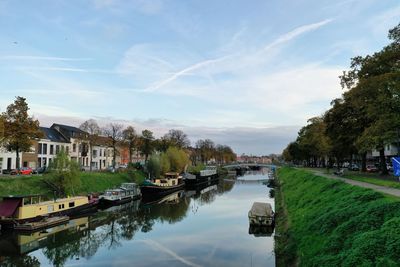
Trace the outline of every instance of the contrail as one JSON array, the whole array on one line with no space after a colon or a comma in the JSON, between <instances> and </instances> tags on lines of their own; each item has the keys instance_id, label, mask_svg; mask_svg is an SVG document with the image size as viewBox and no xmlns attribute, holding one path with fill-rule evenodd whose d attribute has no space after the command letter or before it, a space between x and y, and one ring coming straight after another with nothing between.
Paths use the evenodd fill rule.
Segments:
<instances>
[{"instance_id":1,"label":"contrail","mask_svg":"<svg viewBox=\"0 0 400 267\"><path fill-rule=\"evenodd\" d=\"M150 246L158 248L159 250L168 254L177 260L189 266L198 267L202 266L200 265L198 265L187 260L176 254L176 253L165 247L159 243L153 240L147 239L142 239L144 240L139 240L137 241L141 241L149 245Z\"/></svg>"}]
</instances>

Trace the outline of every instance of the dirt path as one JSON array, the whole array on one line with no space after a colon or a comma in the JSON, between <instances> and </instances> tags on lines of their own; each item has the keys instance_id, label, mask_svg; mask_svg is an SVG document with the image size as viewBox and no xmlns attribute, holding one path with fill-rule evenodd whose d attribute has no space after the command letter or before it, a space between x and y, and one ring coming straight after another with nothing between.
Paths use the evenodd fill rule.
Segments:
<instances>
[{"instance_id":1,"label":"dirt path","mask_svg":"<svg viewBox=\"0 0 400 267\"><path fill-rule=\"evenodd\" d=\"M371 189L386 194L392 195L398 197L400 197L400 189L398 189L382 186L372 184L368 183L344 178L339 176L327 174L322 172L323 171L316 170L312 170L313 173L319 176L326 177L326 178L340 180L346 183L353 185Z\"/></svg>"}]
</instances>

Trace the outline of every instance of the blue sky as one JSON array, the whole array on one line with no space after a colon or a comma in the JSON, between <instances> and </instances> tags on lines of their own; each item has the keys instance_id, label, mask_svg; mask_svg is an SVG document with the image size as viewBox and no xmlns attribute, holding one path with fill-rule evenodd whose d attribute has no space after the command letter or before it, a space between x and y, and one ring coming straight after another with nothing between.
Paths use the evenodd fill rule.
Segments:
<instances>
[{"instance_id":1,"label":"blue sky","mask_svg":"<svg viewBox=\"0 0 400 267\"><path fill-rule=\"evenodd\" d=\"M199 138L213 138L216 142L230 145L239 153L267 154L280 152L290 140L295 138L298 129L311 117L322 114L329 106L330 101L342 93L338 77L349 65L351 57L373 53L387 44L387 31L400 22L400 4L398 0L299 0L253 1L203 0L199 1L145 0L29 1L22 2L0 0L0 93L0 110L2 111L19 95L26 97L34 115L46 126L54 122L77 124L86 119L95 118L101 123L113 120L135 125L138 131L148 127L159 136L172 127L186 131L193 141Z\"/></svg>"}]
</instances>

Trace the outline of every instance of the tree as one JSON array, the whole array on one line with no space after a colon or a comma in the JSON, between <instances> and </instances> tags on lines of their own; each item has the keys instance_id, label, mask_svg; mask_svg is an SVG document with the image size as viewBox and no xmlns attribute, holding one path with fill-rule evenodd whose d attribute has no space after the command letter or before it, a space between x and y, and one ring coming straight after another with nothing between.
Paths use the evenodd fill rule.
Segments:
<instances>
[{"instance_id":1,"label":"tree","mask_svg":"<svg viewBox=\"0 0 400 267\"><path fill-rule=\"evenodd\" d=\"M81 183L79 177L79 166L77 162L73 160L69 159L67 153L62 149L56 156L53 160L49 166L49 172L46 179L48 183L50 183L53 187L55 189L60 193L58 194L65 196L70 194L75 195L75 188L79 187Z\"/></svg>"},{"instance_id":2,"label":"tree","mask_svg":"<svg viewBox=\"0 0 400 267\"><path fill-rule=\"evenodd\" d=\"M201 139L196 142L196 150L199 155L201 162L206 163L213 157L215 150L215 145L213 141L209 139L206 139L204 140Z\"/></svg>"},{"instance_id":3,"label":"tree","mask_svg":"<svg viewBox=\"0 0 400 267\"><path fill-rule=\"evenodd\" d=\"M179 130L171 129L165 136L164 134L164 138L169 144L169 146L173 146L179 149L181 149L186 148L190 146L190 141L187 136L183 131Z\"/></svg>"},{"instance_id":4,"label":"tree","mask_svg":"<svg viewBox=\"0 0 400 267\"><path fill-rule=\"evenodd\" d=\"M128 148L129 152L129 162L132 162L132 156L137 145L137 141L138 137L135 130L132 126L128 126L124 131L123 129L123 139Z\"/></svg>"},{"instance_id":5,"label":"tree","mask_svg":"<svg viewBox=\"0 0 400 267\"><path fill-rule=\"evenodd\" d=\"M163 174L171 170L171 166L169 157L168 157L167 153L161 153L160 158L160 165L161 173L163 173Z\"/></svg>"},{"instance_id":6,"label":"tree","mask_svg":"<svg viewBox=\"0 0 400 267\"><path fill-rule=\"evenodd\" d=\"M4 143L8 150L15 151L16 153L16 168L20 170L20 152L27 152L31 150L32 144L32 139L38 138L42 136L39 126L39 121L34 119L28 115L28 105L25 98L18 96L14 102L8 106L6 111L2 115L4 123Z\"/></svg>"},{"instance_id":7,"label":"tree","mask_svg":"<svg viewBox=\"0 0 400 267\"><path fill-rule=\"evenodd\" d=\"M112 147L113 151L113 162L112 160L113 167L115 170L116 162L116 157L118 152L117 147L118 145L121 141L123 136L122 131L123 126L121 124L113 123L109 123L104 130L104 134L109 137L110 141L109 140L109 145Z\"/></svg>"},{"instance_id":8,"label":"tree","mask_svg":"<svg viewBox=\"0 0 400 267\"><path fill-rule=\"evenodd\" d=\"M183 172L183 171L185 167L189 162L189 158L187 154L186 154L184 150L176 148L177 147L170 147L166 152L166 154L169 160L170 165L170 169L171 171L180 172L178 173Z\"/></svg>"},{"instance_id":9,"label":"tree","mask_svg":"<svg viewBox=\"0 0 400 267\"><path fill-rule=\"evenodd\" d=\"M84 137L84 141L88 142L89 146L89 151L90 171L92 171L92 163L93 147L96 143L101 132L100 128L96 121L92 119L89 119L80 125L80 129L85 132L89 134Z\"/></svg>"},{"instance_id":10,"label":"tree","mask_svg":"<svg viewBox=\"0 0 400 267\"><path fill-rule=\"evenodd\" d=\"M357 103L366 113L371 123L366 127L356 143L364 150L376 148L380 154L380 164L382 174L387 174L386 161L384 151L385 145L392 142L397 139L397 131L400 127L400 120L399 116L400 106L400 73L399 68L400 46L400 24L389 31L389 38L392 42L380 51L364 57L356 57L352 59L350 69L341 76L341 82L342 86L348 88L353 93L358 95Z\"/></svg>"},{"instance_id":11,"label":"tree","mask_svg":"<svg viewBox=\"0 0 400 267\"><path fill-rule=\"evenodd\" d=\"M4 141L4 118L2 114L0 114L0 146Z\"/></svg>"},{"instance_id":12,"label":"tree","mask_svg":"<svg viewBox=\"0 0 400 267\"><path fill-rule=\"evenodd\" d=\"M140 138L140 148L141 152L145 155L145 161L147 161L149 155L153 152L154 148L154 139L153 132L152 132L149 130L144 130L142 131L142 135Z\"/></svg>"},{"instance_id":13,"label":"tree","mask_svg":"<svg viewBox=\"0 0 400 267\"><path fill-rule=\"evenodd\" d=\"M151 179L152 179L156 178L160 176L160 159L158 155L152 155L146 164L147 171Z\"/></svg>"}]
</instances>

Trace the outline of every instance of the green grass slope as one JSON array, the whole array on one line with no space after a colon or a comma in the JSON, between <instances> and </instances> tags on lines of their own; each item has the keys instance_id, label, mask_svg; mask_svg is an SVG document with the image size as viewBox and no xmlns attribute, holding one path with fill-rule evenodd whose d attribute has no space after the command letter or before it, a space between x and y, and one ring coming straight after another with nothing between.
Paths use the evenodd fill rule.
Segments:
<instances>
[{"instance_id":1,"label":"green grass slope","mask_svg":"<svg viewBox=\"0 0 400 267\"><path fill-rule=\"evenodd\" d=\"M313 175L306 171L288 168L281 168L278 173L280 184L280 188L287 211L287 217L291 239L287 246L297 255L300 266L400 266L400 202L393 198L388 198L381 194L370 190L349 185L339 181L335 181Z\"/></svg>"}]
</instances>

